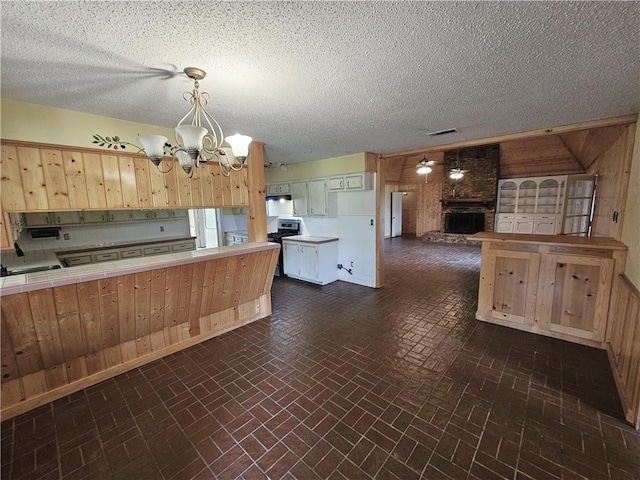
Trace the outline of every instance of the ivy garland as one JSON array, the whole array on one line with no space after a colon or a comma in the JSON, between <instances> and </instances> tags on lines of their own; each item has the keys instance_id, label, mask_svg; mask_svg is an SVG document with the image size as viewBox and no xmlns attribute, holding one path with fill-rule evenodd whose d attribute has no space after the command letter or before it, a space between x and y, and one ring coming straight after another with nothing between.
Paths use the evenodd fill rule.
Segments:
<instances>
[{"instance_id":1,"label":"ivy garland","mask_svg":"<svg viewBox=\"0 0 640 480\"><path fill-rule=\"evenodd\" d=\"M137 149L137 153L143 153L145 149L138 145L128 142L120 140L120 136L102 136L98 134L94 134L92 143L105 148L117 150L121 149L124 150L129 146ZM177 148L169 143L165 143L164 147L165 155L173 155L173 154Z\"/></svg>"}]
</instances>

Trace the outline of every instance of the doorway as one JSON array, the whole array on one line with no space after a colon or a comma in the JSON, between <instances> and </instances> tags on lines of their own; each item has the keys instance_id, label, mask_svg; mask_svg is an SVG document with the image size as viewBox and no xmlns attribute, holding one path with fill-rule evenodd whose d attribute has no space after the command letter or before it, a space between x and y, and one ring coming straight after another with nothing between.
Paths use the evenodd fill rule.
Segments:
<instances>
[{"instance_id":1,"label":"doorway","mask_svg":"<svg viewBox=\"0 0 640 480\"><path fill-rule=\"evenodd\" d=\"M403 198L406 194L403 192L391 192L391 237L396 237L402 235L402 227L403 205Z\"/></svg>"}]
</instances>

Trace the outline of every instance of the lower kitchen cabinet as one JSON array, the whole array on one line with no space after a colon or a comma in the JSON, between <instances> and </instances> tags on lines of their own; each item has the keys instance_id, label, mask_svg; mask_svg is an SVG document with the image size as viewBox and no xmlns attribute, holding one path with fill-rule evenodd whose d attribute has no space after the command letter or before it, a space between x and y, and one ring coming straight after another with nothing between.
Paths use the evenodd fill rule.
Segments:
<instances>
[{"instance_id":1,"label":"lower kitchen cabinet","mask_svg":"<svg viewBox=\"0 0 640 480\"><path fill-rule=\"evenodd\" d=\"M622 243L611 239L546 235L523 235L483 232L469 237L482 241L482 252L478 301L477 319L604 349L612 282L615 277L624 271L626 256L626 248Z\"/></svg>"},{"instance_id":2,"label":"lower kitchen cabinet","mask_svg":"<svg viewBox=\"0 0 640 480\"><path fill-rule=\"evenodd\" d=\"M310 241L300 241L285 239L282 241L284 265L284 273L290 277L322 285L328 284L338 279L338 271L337 267L338 257L338 243L337 239L325 239L321 237L309 237Z\"/></svg>"}]
</instances>

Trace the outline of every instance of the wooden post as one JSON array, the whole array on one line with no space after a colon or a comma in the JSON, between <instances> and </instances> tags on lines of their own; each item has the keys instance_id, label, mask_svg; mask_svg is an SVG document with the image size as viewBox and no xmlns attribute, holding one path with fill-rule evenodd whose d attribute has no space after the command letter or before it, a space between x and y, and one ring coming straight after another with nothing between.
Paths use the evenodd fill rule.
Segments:
<instances>
[{"instance_id":1,"label":"wooden post","mask_svg":"<svg viewBox=\"0 0 640 480\"><path fill-rule=\"evenodd\" d=\"M267 242L266 207L263 157L264 149L264 143L253 141L250 145L247 160L247 166L248 170L247 183L248 198L247 219L248 242Z\"/></svg>"}]
</instances>

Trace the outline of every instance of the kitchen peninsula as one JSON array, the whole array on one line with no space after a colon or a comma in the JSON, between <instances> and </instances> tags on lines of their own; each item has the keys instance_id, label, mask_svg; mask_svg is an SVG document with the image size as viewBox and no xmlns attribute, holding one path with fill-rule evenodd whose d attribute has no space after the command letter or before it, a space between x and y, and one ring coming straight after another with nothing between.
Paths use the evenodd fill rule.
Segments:
<instances>
[{"instance_id":1,"label":"kitchen peninsula","mask_svg":"<svg viewBox=\"0 0 640 480\"><path fill-rule=\"evenodd\" d=\"M480 280L476 318L480 320L599 348L606 349L607 321L611 300L613 280L624 271L627 247L621 242L609 238L581 237L553 235L505 234L489 232L479 232L467 238L482 241Z\"/></svg>"},{"instance_id":2,"label":"kitchen peninsula","mask_svg":"<svg viewBox=\"0 0 640 480\"><path fill-rule=\"evenodd\" d=\"M115 260L3 277L1 283L2 420L9 418L247 323L271 314L270 291L280 246L267 242L263 168L263 144L252 142L245 168L226 177L215 163L200 166L191 178L170 167L170 158L163 159L162 172L141 155L85 148L2 140L1 246L7 256L13 254L15 235L9 214L48 212L160 211L195 208L246 208L248 244L198 250L176 251L182 248L191 248L191 240L180 240L178 249L169 247L169 253L150 251L134 258Z\"/></svg>"},{"instance_id":3,"label":"kitchen peninsula","mask_svg":"<svg viewBox=\"0 0 640 480\"><path fill-rule=\"evenodd\" d=\"M49 401L262 317L271 314L270 290L279 246L265 242L192 251L80 266L3 278L0 290L2 315L2 361L3 369L2 400L3 418L21 413Z\"/></svg>"}]
</instances>

